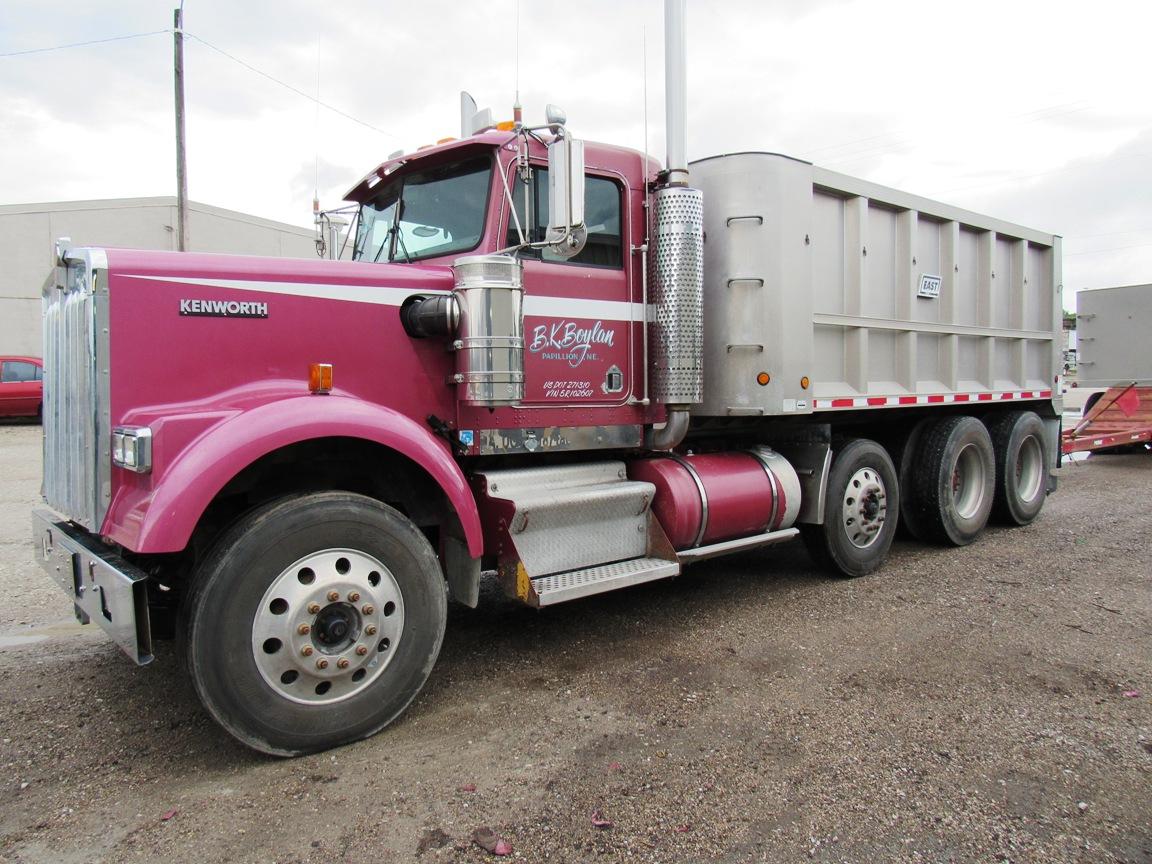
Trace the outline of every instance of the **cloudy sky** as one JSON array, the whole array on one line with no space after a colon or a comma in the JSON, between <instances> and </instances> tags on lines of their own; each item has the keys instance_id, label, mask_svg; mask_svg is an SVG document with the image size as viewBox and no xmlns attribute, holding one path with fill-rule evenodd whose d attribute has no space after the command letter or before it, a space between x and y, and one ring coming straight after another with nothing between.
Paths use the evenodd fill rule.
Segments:
<instances>
[{"instance_id":1,"label":"cloudy sky","mask_svg":"<svg viewBox=\"0 0 1152 864\"><path fill-rule=\"evenodd\" d=\"M1066 306L1076 289L1152 281L1152 106L1147 41L1152 28L1152 4L1145 2L1034 2L975 0L946 4L892 0L829 0L757 2L689 0L689 157L756 149L787 153L833 169L1065 236ZM495 1L484 4L427 0L421 3L185 0L189 191L194 200L308 226L314 189L324 206L335 206L349 187L388 154L458 133L458 92L465 88L500 117L509 116L517 81L528 121L541 120L546 102L562 104L577 136L663 152L662 4L659 0ZM60 0L6 0L0 7L0 204L175 194L171 33L40 52L35 50L171 28L173 3L156 0L76 3Z\"/></svg>"}]
</instances>

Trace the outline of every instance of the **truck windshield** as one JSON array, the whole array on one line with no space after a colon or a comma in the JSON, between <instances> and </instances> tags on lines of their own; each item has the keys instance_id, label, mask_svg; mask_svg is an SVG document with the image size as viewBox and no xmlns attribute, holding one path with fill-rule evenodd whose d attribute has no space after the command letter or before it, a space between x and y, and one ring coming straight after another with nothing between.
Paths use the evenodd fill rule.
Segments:
<instances>
[{"instance_id":1,"label":"truck windshield","mask_svg":"<svg viewBox=\"0 0 1152 864\"><path fill-rule=\"evenodd\" d=\"M473 249L479 244L483 232L493 160L487 154L458 162L398 176L383 185L372 200L361 205L353 256L355 260L405 262Z\"/></svg>"}]
</instances>

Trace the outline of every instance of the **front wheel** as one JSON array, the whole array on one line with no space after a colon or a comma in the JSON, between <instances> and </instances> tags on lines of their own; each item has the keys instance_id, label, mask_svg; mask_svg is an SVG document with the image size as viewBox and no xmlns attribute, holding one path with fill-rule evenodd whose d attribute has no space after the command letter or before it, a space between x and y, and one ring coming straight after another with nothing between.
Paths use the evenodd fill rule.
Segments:
<instances>
[{"instance_id":1,"label":"front wheel","mask_svg":"<svg viewBox=\"0 0 1152 864\"><path fill-rule=\"evenodd\" d=\"M876 442L864 438L848 441L836 454L828 477L823 525L801 525L805 543L814 560L836 576L857 577L876 571L884 561L895 536L900 508L900 495L896 469L886 450Z\"/></svg>"},{"instance_id":2,"label":"front wheel","mask_svg":"<svg viewBox=\"0 0 1152 864\"><path fill-rule=\"evenodd\" d=\"M446 593L438 561L426 538L402 514L372 499L349 493L327 492L273 502L244 517L225 533L194 574L192 587L184 605L184 634L188 665L196 691L210 714L237 739L260 752L289 756L322 750L373 735L401 714L425 683L440 649L446 621Z\"/></svg>"}]
</instances>

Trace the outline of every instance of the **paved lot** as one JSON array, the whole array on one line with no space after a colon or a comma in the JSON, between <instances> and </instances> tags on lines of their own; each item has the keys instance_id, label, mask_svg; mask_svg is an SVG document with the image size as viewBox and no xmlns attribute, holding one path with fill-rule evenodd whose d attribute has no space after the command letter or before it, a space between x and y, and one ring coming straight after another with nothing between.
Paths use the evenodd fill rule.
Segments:
<instances>
[{"instance_id":1,"label":"paved lot","mask_svg":"<svg viewBox=\"0 0 1152 864\"><path fill-rule=\"evenodd\" d=\"M332 862L477 861L491 857L468 841L475 828L490 826L526 861L1152 862L1152 521L1147 507L1152 455L1096 457L1068 466L1038 523L1021 530L994 529L966 550L944 550L898 542L884 573L850 583L816 574L801 549L786 547L701 565L675 580L534 613L487 593L480 611L452 610L443 654L428 686L405 719L376 738L320 756L284 761L260 757L234 744L204 716L166 647L153 667L135 668L93 628L70 624L70 604L32 564L27 513L38 497L39 427L0 427L0 861ZM612 826L594 827L595 812Z\"/></svg>"}]
</instances>

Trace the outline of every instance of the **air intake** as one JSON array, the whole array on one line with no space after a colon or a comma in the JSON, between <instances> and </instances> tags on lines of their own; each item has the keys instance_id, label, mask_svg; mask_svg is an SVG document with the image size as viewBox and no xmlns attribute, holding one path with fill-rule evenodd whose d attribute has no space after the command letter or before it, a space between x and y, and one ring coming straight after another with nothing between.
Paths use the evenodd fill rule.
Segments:
<instances>
[{"instance_id":1,"label":"air intake","mask_svg":"<svg viewBox=\"0 0 1152 864\"><path fill-rule=\"evenodd\" d=\"M524 398L524 358L522 265L518 259L507 255L477 255L460 258L452 266L454 277L453 293L459 309L456 373L459 400L475 406L494 407L515 404Z\"/></svg>"}]
</instances>

